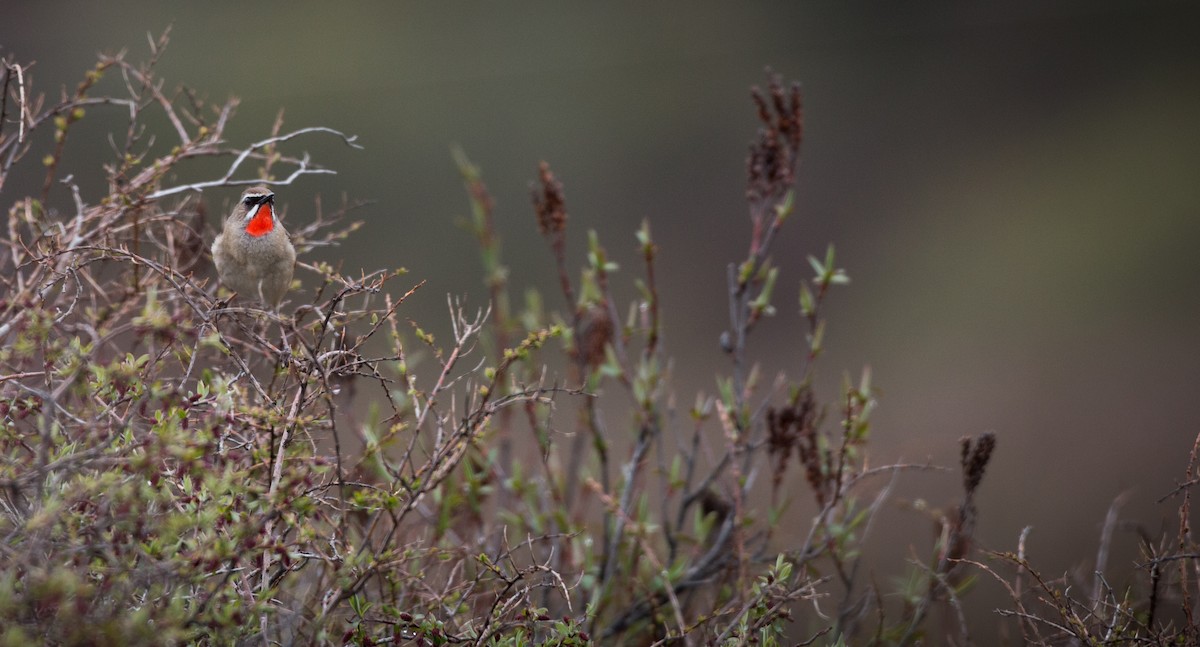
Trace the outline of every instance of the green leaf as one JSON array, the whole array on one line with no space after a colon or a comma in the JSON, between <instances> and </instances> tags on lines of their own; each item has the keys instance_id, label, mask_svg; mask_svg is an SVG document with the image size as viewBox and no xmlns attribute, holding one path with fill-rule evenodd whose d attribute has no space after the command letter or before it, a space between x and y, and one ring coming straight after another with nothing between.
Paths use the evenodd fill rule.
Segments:
<instances>
[{"instance_id":1,"label":"green leaf","mask_svg":"<svg viewBox=\"0 0 1200 647\"><path fill-rule=\"evenodd\" d=\"M811 255L810 254L807 258L814 271L817 276L818 283L820 283L822 278L826 272L825 267L818 259Z\"/></svg>"},{"instance_id":2,"label":"green leaf","mask_svg":"<svg viewBox=\"0 0 1200 647\"><path fill-rule=\"evenodd\" d=\"M815 304L813 295L806 281L802 281L800 287L800 293L799 298L802 316L811 317L815 310Z\"/></svg>"},{"instance_id":3,"label":"green leaf","mask_svg":"<svg viewBox=\"0 0 1200 647\"><path fill-rule=\"evenodd\" d=\"M770 315L774 314L774 310L770 303L771 298L778 274L778 268L772 267L767 271L765 284L759 294L751 305L753 309L761 314Z\"/></svg>"},{"instance_id":4,"label":"green leaf","mask_svg":"<svg viewBox=\"0 0 1200 647\"><path fill-rule=\"evenodd\" d=\"M635 235L644 253L652 253L654 248L649 225L648 219L643 219L641 226L637 231Z\"/></svg>"},{"instance_id":5,"label":"green leaf","mask_svg":"<svg viewBox=\"0 0 1200 647\"><path fill-rule=\"evenodd\" d=\"M787 217L793 213L794 209L795 194L794 190L789 190L785 195L782 202L781 202L775 206L776 215L781 224Z\"/></svg>"}]
</instances>

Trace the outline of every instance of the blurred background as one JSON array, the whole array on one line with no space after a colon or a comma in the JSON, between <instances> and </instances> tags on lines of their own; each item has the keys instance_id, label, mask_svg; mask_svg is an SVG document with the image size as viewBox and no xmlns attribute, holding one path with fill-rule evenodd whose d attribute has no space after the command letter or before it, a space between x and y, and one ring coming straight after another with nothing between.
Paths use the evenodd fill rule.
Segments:
<instances>
[{"instance_id":1,"label":"blurred background","mask_svg":"<svg viewBox=\"0 0 1200 647\"><path fill-rule=\"evenodd\" d=\"M539 160L547 160L566 186L573 263L582 264L588 228L596 229L622 272L614 279L624 300L640 271L633 232L648 217L661 250L659 270L668 352L675 356L675 390L683 407L730 368L716 341L727 324L724 267L744 257L750 227L743 199L745 152L757 126L747 88L765 82L766 65L804 86L807 122L796 214L777 239L774 260L783 268L775 318L758 327L750 348L772 371L797 366L804 338L795 294L811 272L804 258L833 243L853 283L832 293L821 385L832 397L844 371L856 376L869 363L882 396L870 451L876 465L898 460L957 464L957 438L991 430L999 445L980 493L979 539L986 549L1013 550L1022 527L1032 525L1027 547L1034 562L1050 574L1092 568L1106 509L1122 496L1121 518L1157 532L1175 522L1174 502L1155 503L1181 481L1200 417L1194 404L1200 381L1200 14L1184 2L1012 2L943 7L858 2L630 4L617 7L555 3L93 3L6 3L0 23L0 53L30 63L34 86L55 99L63 86L72 91L98 53L128 49L132 61L148 57L147 37L173 26L159 76L215 101L242 98L228 139L239 146L264 137L281 107L288 127L323 125L359 135L361 152L319 135L292 147L339 171L277 190L291 223L305 222L317 193L330 205L343 195L375 202L357 213L368 227L336 252L346 273L402 265L428 283L405 314L445 336L445 294L486 302L476 247L457 222L469 209L449 150L458 143L481 168L493 194L514 298L537 286L551 307L563 310L550 255L537 234L528 192ZM91 202L105 189L93 170L112 156L104 134L124 131L119 110L91 109L92 131L72 132L65 159ZM928 556L931 527L898 505L876 529L880 579L893 571L886 561ZM954 473L905 475L897 500L925 495L935 507L957 500L960 480ZM40 186L42 171L35 158L5 186L4 206ZM1120 531L1112 563L1127 565L1139 558L1133 533ZM237 195L230 190L208 193L212 222ZM195 180L217 176L197 167Z\"/></svg>"}]
</instances>

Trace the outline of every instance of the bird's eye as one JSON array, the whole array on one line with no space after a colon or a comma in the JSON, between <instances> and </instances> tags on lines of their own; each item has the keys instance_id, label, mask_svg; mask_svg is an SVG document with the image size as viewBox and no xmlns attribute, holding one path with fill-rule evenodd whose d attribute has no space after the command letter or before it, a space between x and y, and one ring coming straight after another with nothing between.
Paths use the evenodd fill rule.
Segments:
<instances>
[{"instance_id":1,"label":"bird's eye","mask_svg":"<svg viewBox=\"0 0 1200 647\"><path fill-rule=\"evenodd\" d=\"M251 195L244 197L243 202L247 205L252 205L256 203L259 197Z\"/></svg>"}]
</instances>

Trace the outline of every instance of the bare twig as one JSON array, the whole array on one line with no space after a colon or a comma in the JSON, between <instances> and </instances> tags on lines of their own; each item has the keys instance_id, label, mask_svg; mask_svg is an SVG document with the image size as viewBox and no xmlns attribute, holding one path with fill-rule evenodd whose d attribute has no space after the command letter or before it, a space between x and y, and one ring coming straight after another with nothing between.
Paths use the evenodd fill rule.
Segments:
<instances>
[{"instance_id":1,"label":"bare twig","mask_svg":"<svg viewBox=\"0 0 1200 647\"><path fill-rule=\"evenodd\" d=\"M260 183L262 179L254 178L236 180L232 179L242 165L254 152L295 138L302 135L312 133L328 133L340 137L348 146L358 149L363 148L356 143L357 136L347 135L340 131L331 128L318 126L303 128L282 135L270 137L251 144L239 152L223 176L215 180L197 182L161 189L150 193L147 197L152 200L187 191L201 191L207 188L250 185ZM304 174L336 174L336 171L312 165L307 155L295 161L296 167L286 178L271 182L277 185L289 185Z\"/></svg>"}]
</instances>

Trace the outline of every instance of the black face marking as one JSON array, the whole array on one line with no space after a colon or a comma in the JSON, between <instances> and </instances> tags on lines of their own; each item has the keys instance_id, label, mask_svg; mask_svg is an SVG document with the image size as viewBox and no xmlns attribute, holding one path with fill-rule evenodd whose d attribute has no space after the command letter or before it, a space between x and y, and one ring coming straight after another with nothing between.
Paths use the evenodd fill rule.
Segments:
<instances>
[{"instance_id":1,"label":"black face marking","mask_svg":"<svg viewBox=\"0 0 1200 647\"><path fill-rule=\"evenodd\" d=\"M242 201L246 206L252 206L272 201L274 194L270 193L266 194L250 194L245 196Z\"/></svg>"}]
</instances>

